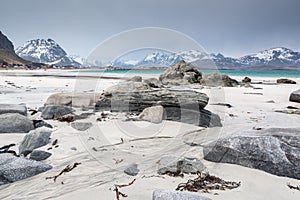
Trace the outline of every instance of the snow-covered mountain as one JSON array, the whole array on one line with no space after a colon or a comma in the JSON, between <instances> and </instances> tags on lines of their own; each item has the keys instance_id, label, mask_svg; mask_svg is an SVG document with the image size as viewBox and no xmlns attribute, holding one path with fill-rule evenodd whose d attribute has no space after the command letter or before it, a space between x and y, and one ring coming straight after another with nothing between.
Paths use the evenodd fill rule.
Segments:
<instances>
[{"instance_id":1,"label":"snow-covered mountain","mask_svg":"<svg viewBox=\"0 0 300 200\"><path fill-rule=\"evenodd\" d=\"M135 60L118 60L112 63L112 66L121 67L132 67L155 66L159 67L163 66L167 67L181 60L183 60L196 66L213 68L226 69L238 68L249 67L261 67L259 66L268 67L300 67L300 52L296 52L289 49L282 47L277 48L272 48L268 50L261 51L256 54L249 55L238 58L227 57L219 53L217 54L207 54L207 53L195 50L185 51L175 53L157 52L147 55L139 61Z\"/></svg>"},{"instance_id":2,"label":"snow-covered mountain","mask_svg":"<svg viewBox=\"0 0 300 200\"><path fill-rule=\"evenodd\" d=\"M59 67L64 66L69 66L80 67L81 65L80 63L76 61L73 57L67 55L67 54L61 46L57 44L54 40L50 39L35 39L27 42L22 46L16 49L16 53L21 57L27 60L34 62L44 63L57 66Z\"/></svg>"}]
</instances>

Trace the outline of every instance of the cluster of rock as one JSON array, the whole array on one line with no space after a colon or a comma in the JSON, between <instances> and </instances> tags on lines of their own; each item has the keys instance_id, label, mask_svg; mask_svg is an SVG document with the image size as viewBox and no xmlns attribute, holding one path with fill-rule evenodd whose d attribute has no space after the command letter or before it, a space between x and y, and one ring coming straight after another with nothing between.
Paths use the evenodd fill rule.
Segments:
<instances>
[{"instance_id":1,"label":"cluster of rock","mask_svg":"<svg viewBox=\"0 0 300 200\"><path fill-rule=\"evenodd\" d=\"M20 133L25 135L22 141L19 146L18 154L14 151L9 149L10 147L15 146L15 144L4 146L0 152L0 185L10 183L33 176L40 173L50 170L53 167L40 161L44 160L50 157L51 153L45 151L37 150L36 149L43 146L47 145L49 142L52 129L44 127L47 126L52 126L41 120L30 120L27 116L27 109L26 105L22 104L18 105L12 104L0 104L0 133Z\"/></svg>"}]
</instances>

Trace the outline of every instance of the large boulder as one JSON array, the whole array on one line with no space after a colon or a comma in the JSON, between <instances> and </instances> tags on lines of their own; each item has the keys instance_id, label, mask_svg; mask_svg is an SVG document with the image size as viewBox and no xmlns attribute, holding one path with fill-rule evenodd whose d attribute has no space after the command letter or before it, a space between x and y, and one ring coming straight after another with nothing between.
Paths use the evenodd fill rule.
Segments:
<instances>
[{"instance_id":1,"label":"large boulder","mask_svg":"<svg viewBox=\"0 0 300 200\"><path fill-rule=\"evenodd\" d=\"M164 109L164 117L163 119L188 123L206 127L222 126L219 116L212 113L203 109L207 104L209 99L206 94L190 90L170 90L172 89L152 90L154 89L142 90L134 89L133 91L127 90L128 91L120 90L113 90L113 92L105 92L100 98L96 104L95 108L102 111L107 110L114 112L135 112L139 114L146 108L153 106L161 105Z\"/></svg>"},{"instance_id":2,"label":"large boulder","mask_svg":"<svg viewBox=\"0 0 300 200\"><path fill-rule=\"evenodd\" d=\"M159 80L164 84L169 84L176 85L194 83L199 83L202 77L202 74L195 68L184 61L183 60L176 63L164 71L164 73L159 76Z\"/></svg>"},{"instance_id":3,"label":"large boulder","mask_svg":"<svg viewBox=\"0 0 300 200\"><path fill-rule=\"evenodd\" d=\"M21 143L19 147L19 154L26 154L32 151L37 148L47 145L49 142L52 131L51 129L44 127L42 127L31 131L27 134L26 134Z\"/></svg>"},{"instance_id":4,"label":"large boulder","mask_svg":"<svg viewBox=\"0 0 300 200\"><path fill-rule=\"evenodd\" d=\"M141 82L135 82L129 81L127 82L122 82L113 86L112 86L107 89L106 88L105 94L114 93L119 93L129 91L136 91L147 90L151 90L151 88L147 83Z\"/></svg>"},{"instance_id":5,"label":"large boulder","mask_svg":"<svg viewBox=\"0 0 300 200\"><path fill-rule=\"evenodd\" d=\"M198 159L194 158L181 158L174 156L164 156L159 160L158 165L158 174L162 174L161 175L170 173L171 174L176 174L178 175L182 173L195 173L203 171L205 168L205 167Z\"/></svg>"},{"instance_id":6,"label":"large boulder","mask_svg":"<svg viewBox=\"0 0 300 200\"><path fill-rule=\"evenodd\" d=\"M144 82L145 83L151 87L154 88L161 88L163 86L161 81L155 78L147 78L149 79L145 79Z\"/></svg>"},{"instance_id":7,"label":"large boulder","mask_svg":"<svg viewBox=\"0 0 300 200\"><path fill-rule=\"evenodd\" d=\"M293 102L297 102L300 103L300 89L298 90L297 90L291 93L289 99L289 100Z\"/></svg>"},{"instance_id":8,"label":"large boulder","mask_svg":"<svg viewBox=\"0 0 300 200\"><path fill-rule=\"evenodd\" d=\"M204 158L210 161L236 164L265 171L272 174L282 176L300 179L300 128L291 129L293 128L271 128L266 130L244 132L237 135L226 137L205 146L204 149Z\"/></svg>"},{"instance_id":9,"label":"large boulder","mask_svg":"<svg viewBox=\"0 0 300 200\"><path fill-rule=\"evenodd\" d=\"M276 82L280 84L296 84L296 82L292 80L288 79L284 79L286 78L282 79L277 79L277 81Z\"/></svg>"},{"instance_id":10,"label":"large boulder","mask_svg":"<svg viewBox=\"0 0 300 200\"><path fill-rule=\"evenodd\" d=\"M44 119L56 119L63 116L68 114L72 114L74 111L75 110L71 108L73 107L65 106L49 105L48 105L43 108L41 116Z\"/></svg>"},{"instance_id":11,"label":"large boulder","mask_svg":"<svg viewBox=\"0 0 300 200\"><path fill-rule=\"evenodd\" d=\"M34 126L32 121L26 117L20 114L16 113L8 113L6 114L1 114L0 117L0 133L26 133L34 129Z\"/></svg>"},{"instance_id":12,"label":"large boulder","mask_svg":"<svg viewBox=\"0 0 300 200\"><path fill-rule=\"evenodd\" d=\"M196 194L185 192L169 190L155 190L153 193L152 200L210 200L210 199L206 197L200 196Z\"/></svg>"},{"instance_id":13,"label":"large boulder","mask_svg":"<svg viewBox=\"0 0 300 200\"><path fill-rule=\"evenodd\" d=\"M46 105L61 105L75 107L87 107L94 106L96 100L99 98L100 94L96 93L56 93L58 94L53 94L49 96L45 104Z\"/></svg>"},{"instance_id":14,"label":"large boulder","mask_svg":"<svg viewBox=\"0 0 300 200\"><path fill-rule=\"evenodd\" d=\"M220 86L227 87L234 87L238 85L239 85L238 81L229 77L228 75L216 73L211 73L213 74L204 74L200 82L202 85L214 87Z\"/></svg>"},{"instance_id":15,"label":"large boulder","mask_svg":"<svg viewBox=\"0 0 300 200\"><path fill-rule=\"evenodd\" d=\"M138 82L142 82L142 77L140 76L134 76L128 79L127 80L127 81Z\"/></svg>"},{"instance_id":16,"label":"large boulder","mask_svg":"<svg viewBox=\"0 0 300 200\"><path fill-rule=\"evenodd\" d=\"M44 163L31 160L25 158L12 156L11 154L0 154L0 185L11 183L27 178L31 177L49 170L52 168L50 165Z\"/></svg>"},{"instance_id":17,"label":"large boulder","mask_svg":"<svg viewBox=\"0 0 300 200\"><path fill-rule=\"evenodd\" d=\"M27 116L27 108L25 104L0 104L0 114L13 113L18 113L22 115Z\"/></svg>"}]
</instances>

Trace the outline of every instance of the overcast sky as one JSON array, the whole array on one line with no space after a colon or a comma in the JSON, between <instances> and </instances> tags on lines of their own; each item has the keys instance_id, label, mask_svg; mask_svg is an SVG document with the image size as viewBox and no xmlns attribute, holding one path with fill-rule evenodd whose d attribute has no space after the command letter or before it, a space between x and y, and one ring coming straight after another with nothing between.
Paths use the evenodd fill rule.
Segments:
<instances>
[{"instance_id":1,"label":"overcast sky","mask_svg":"<svg viewBox=\"0 0 300 200\"><path fill-rule=\"evenodd\" d=\"M28 40L38 38L52 38L57 42L70 54L78 54L85 57L100 43L113 35L133 28L150 27L159 27L173 29L188 35L197 41L207 52L220 52L229 56L240 56L273 47L283 46L300 51L300 0L294 0L170 0L47 0L0 0L1 4L0 21L0 30L10 38L16 47L21 45Z\"/></svg>"}]
</instances>

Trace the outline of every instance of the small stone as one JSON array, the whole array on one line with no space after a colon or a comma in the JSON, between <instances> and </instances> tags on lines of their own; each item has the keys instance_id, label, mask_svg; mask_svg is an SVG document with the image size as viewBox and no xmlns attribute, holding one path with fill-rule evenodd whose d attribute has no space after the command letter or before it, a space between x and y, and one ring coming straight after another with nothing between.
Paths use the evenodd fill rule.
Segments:
<instances>
[{"instance_id":1,"label":"small stone","mask_svg":"<svg viewBox=\"0 0 300 200\"><path fill-rule=\"evenodd\" d=\"M92 127L94 125L90 122L73 122L72 124L71 122L71 127L79 131L84 131Z\"/></svg>"},{"instance_id":2,"label":"small stone","mask_svg":"<svg viewBox=\"0 0 300 200\"><path fill-rule=\"evenodd\" d=\"M136 164L132 164L128 166L127 166L125 170L124 169L124 173L126 173L128 175L132 176L136 176L139 172L138 165Z\"/></svg>"},{"instance_id":3,"label":"small stone","mask_svg":"<svg viewBox=\"0 0 300 200\"><path fill-rule=\"evenodd\" d=\"M31 153L29 158L32 160L40 161L45 160L51 156L52 154L48 152L39 150L33 150L32 153Z\"/></svg>"}]
</instances>

